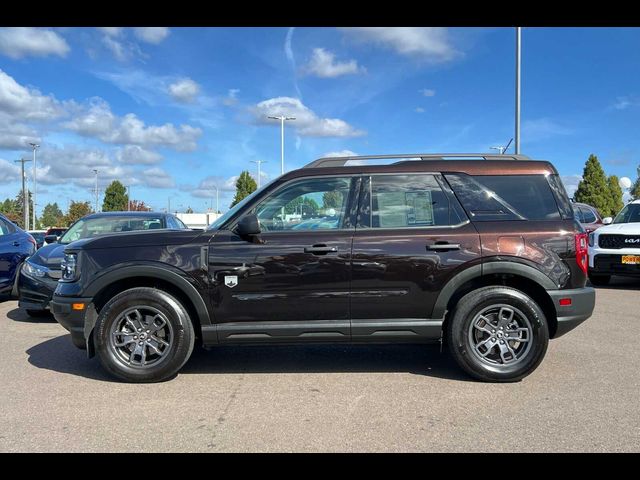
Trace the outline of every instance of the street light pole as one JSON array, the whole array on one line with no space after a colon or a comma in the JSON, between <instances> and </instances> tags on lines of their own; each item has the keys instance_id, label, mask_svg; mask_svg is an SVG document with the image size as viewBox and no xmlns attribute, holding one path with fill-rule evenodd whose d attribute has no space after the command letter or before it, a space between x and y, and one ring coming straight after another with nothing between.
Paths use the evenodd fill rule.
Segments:
<instances>
[{"instance_id":1,"label":"street light pole","mask_svg":"<svg viewBox=\"0 0 640 480\"><path fill-rule=\"evenodd\" d=\"M269 116L266 118L280 120L281 124L281 175L284 174L284 122L288 120L295 120L295 117L287 117L283 115L278 116Z\"/></svg>"},{"instance_id":2,"label":"street light pole","mask_svg":"<svg viewBox=\"0 0 640 480\"><path fill-rule=\"evenodd\" d=\"M33 224L32 226L34 230L36 227L36 219L37 197L37 193L36 170L36 149L40 147L40 145L35 143L29 143L33 150L33 190L34 188L33 195Z\"/></svg>"},{"instance_id":3,"label":"street light pole","mask_svg":"<svg viewBox=\"0 0 640 480\"><path fill-rule=\"evenodd\" d=\"M98 171L97 169L93 169L93 171L95 174L95 211L97 214L98 210Z\"/></svg>"},{"instance_id":4,"label":"street light pole","mask_svg":"<svg viewBox=\"0 0 640 480\"><path fill-rule=\"evenodd\" d=\"M261 186L261 164L264 163L268 163L267 161L261 160L257 160L255 161L251 161L251 163L256 163L258 167L258 171L257 186L259 189Z\"/></svg>"},{"instance_id":5,"label":"street light pole","mask_svg":"<svg viewBox=\"0 0 640 480\"><path fill-rule=\"evenodd\" d=\"M131 205L130 187L130 185L127 185L127 211L130 211Z\"/></svg>"},{"instance_id":6,"label":"street light pole","mask_svg":"<svg viewBox=\"0 0 640 480\"><path fill-rule=\"evenodd\" d=\"M520 121L521 99L521 27L516 27L516 92L515 121L515 153L520 155Z\"/></svg>"},{"instance_id":7,"label":"street light pole","mask_svg":"<svg viewBox=\"0 0 640 480\"><path fill-rule=\"evenodd\" d=\"M28 194L25 183L26 179L25 167L24 163L32 160L27 160L23 159L15 160L16 163L21 162L22 182L23 202L23 206L24 222L25 230L29 230L29 207Z\"/></svg>"}]
</instances>

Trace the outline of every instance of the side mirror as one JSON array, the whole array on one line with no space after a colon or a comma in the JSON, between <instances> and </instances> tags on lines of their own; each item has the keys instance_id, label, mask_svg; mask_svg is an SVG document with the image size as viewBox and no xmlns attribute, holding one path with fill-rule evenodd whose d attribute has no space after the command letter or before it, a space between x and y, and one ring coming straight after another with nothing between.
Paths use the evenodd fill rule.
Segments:
<instances>
[{"instance_id":1,"label":"side mirror","mask_svg":"<svg viewBox=\"0 0 640 480\"><path fill-rule=\"evenodd\" d=\"M611 224L613 222L613 218L611 217L605 217L602 221L603 224L606 225Z\"/></svg>"},{"instance_id":2,"label":"side mirror","mask_svg":"<svg viewBox=\"0 0 640 480\"><path fill-rule=\"evenodd\" d=\"M49 244L54 243L56 243L58 240L58 236L54 235L47 235L44 237L44 241Z\"/></svg>"},{"instance_id":3,"label":"side mirror","mask_svg":"<svg viewBox=\"0 0 640 480\"><path fill-rule=\"evenodd\" d=\"M237 227L237 233L242 237L257 235L261 233L261 229L256 214L247 214L238 222Z\"/></svg>"}]
</instances>

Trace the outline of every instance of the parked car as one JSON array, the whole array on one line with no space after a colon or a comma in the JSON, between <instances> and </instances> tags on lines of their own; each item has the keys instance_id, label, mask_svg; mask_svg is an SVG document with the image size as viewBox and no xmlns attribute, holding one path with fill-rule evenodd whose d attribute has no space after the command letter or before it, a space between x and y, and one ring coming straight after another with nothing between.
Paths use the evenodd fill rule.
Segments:
<instances>
[{"instance_id":1,"label":"parked car","mask_svg":"<svg viewBox=\"0 0 640 480\"><path fill-rule=\"evenodd\" d=\"M576 220L581 223L586 232L589 233L597 229L603 225L602 219L597 209L587 204L575 202L572 204Z\"/></svg>"},{"instance_id":2,"label":"parked car","mask_svg":"<svg viewBox=\"0 0 640 480\"><path fill-rule=\"evenodd\" d=\"M36 249L36 242L32 236L23 230L4 216L0 214L0 294L12 293L12 292L18 272L25 259L34 253Z\"/></svg>"},{"instance_id":3,"label":"parked car","mask_svg":"<svg viewBox=\"0 0 640 480\"><path fill-rule=\"evenodd\" d=\"M50 227L45 234L45 238L44 245L48 245L56 242L60 237L63 234L67 231L67 228L61 227Z\"/></svg>"},{"instance_id":4,"label":"parked car","mask_svg":"<svg viewBox=\"0 0 640 480\"><path fill-rule=\"evenodd\" d=\"M29 230L28 233L33 237L36 242L36 245L38 249L42 247L44 245L44 241L47 230Z\"/></svg>"},{"instance_id":5,"label":"parked car","mask_svg":"<svg viewBox=\"0 0 640 480\"><path fill-rule=\"evenodd\" d=\"M69 331L74 344L99 357L104 368L117 378L133 382L160 381L174 376L189 358L197 340L201 345L307 343L446 343L455 360L469 375L484 381L508 382L519 380L534 371L545 355L549 339L562 336L593 314L595 289L585 286L587 270L587 236L574 218L572 207L556 169L547 161L531 161L522 155L447 154L386 155L399 161L389 165L362 165L382 157L353 157L320 159L299 170L288 172L243 200L203 231L146 232L80 240L66 247L61 277L50 305L57 321ZM282 212L311 201L334 208L338 222L311 222L308 229L282 221Z\"/></svg>"},{"instance_id":6,"label":"parked car","mask_svg":"<svg viewBox=\"0 0 640 480\"><path fill-rule=\"evenodd\" d=\"M636 200L624 206L614 219L607 217L603 220L604 226L589 234L589 279L593 285L600 286L608 284L612 275L640 277L640 200Z\"/></svg>"},{"instance_id":7,"label":"parked car","mask_svg":"<svg viewBox=\"0 0 640 480\"><path fill-rule=\"evenodd\" d=\"M26 309L27 313L32 316L44 316L49 314L48 306L61 274L61 264L66 246L74 241L111 233L155 229L185 229L184 224L172 214L148 212L105 212L87 215L76 222L55 242L40 249L26 261L21 271L18 284L19 300L19 307Z\"/></svg>"}]
</instances>

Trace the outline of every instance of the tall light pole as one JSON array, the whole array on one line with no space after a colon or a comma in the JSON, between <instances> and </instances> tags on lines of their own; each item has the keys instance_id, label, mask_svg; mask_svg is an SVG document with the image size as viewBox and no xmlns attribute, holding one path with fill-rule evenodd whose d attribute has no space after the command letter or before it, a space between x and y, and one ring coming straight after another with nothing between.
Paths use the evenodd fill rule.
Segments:
<instances>
[{"instance_id":1,"label":"tall light pole","mask_svg":"<svg viewBox=\"0 0 640 480\"><path fill-rule=\"evenodd\" d=\"M259 189L261 186L261 164L264 163L268 163L267 161L261 160L254 160L256 161L251 161L251 163L256 163L258 167L258 171L257 186Z\"/></svg>"},{"instance_id":2,"label":"tall light pole","mask_svg":"<svg viewBox=\"0 0 640 480\"><path fill-rule=\"evenodd\" d=\"M269 119L273 119L280 120L281 124L281 174L284 174L284 122L288 120L295 120L295 117L287 117L282 115L280 116L268 116Z\"/></svg>"},{"instance_id":3,"label":"tall light pole","mask_svg":"<svg viewBox=\"0 0 640 480\"><path fill-rule=\"evenodd\" d=\"M498 146L499 147L492 146L494 147L490 147L490 149L498 150L499 154L502 155L506 149L506 147Z\"/></svg>"},{"instance_id":4,"label":"tall light pole","mask_svg":"<svg viewBox=\"0 0 640 480\"><path fill-rule=\"evenodd\" d=\"M216 215L218 214L219 210L219 202L218 204L219 196L219 192L217 184L212 187L215 188L216 192L216 212L215 210Z\"/></svg>"},{"instance_id":5,"label":"tall light pole","mask_svg":"<svg viewBox=\"0 0 640 480\"><path fill-rule=\"evenodd\" d=\"M93 171L95 174L95 211L97 214L98 210L98 171L97 169L93 169Z\"/></svg>"},{"instance_id":6,"label":"tall light pole","mask_svg":"<svg viewBox=\"0 0 640 480\"><path fill-rule=\"evenodd\" d=\"M37 193L36 170L36 149L40 147L40 145L35 143L29 143L33 150L33 190L34 188L33 195L33 229L37 228L36 227L36 219L37 197Z\"/></svg>"},{"instance_id":7,"label":"tall light pole","mask_svg":"<svg viewBox=\"0 0 640 480\"><path fill-rule=\"evenodd\" d=\"M516 92L515 121L515 153L520 155L520 115L521 103L520 105L521 97L521 27L516 27Z\"/></svg>"},{"instance_id":8,"label":"tall light pole","mask_svg":"<svg viewBox=\"0 0 640 480\"><path fill-rule=\"evenodd\" d=\"M32 160L26 160L22 158L19 160L15 160L16 163L21 162L22 182L23 204L24 222L25 230L29 230L29 204L28 193L26 189L25 183L26 179L25 167L24 163Z\"/></svg>"},{"instance_id":9,"label":"tall light pole","mask_svg":"<svg viewBox=\"0 0 640 480\"><path fill-rule=\"evenodd\" d=\"M131 200L130 193L130 185L128 185L126 186L127 190L127 211L130 211L130 204Z\"/></svg>"}]
</instances>

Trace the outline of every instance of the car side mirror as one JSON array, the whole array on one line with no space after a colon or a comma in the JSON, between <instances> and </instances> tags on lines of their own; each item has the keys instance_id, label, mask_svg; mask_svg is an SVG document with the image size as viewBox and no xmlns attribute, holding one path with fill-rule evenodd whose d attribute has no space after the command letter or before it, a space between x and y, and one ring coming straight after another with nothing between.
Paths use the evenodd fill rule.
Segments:
<instances>
[{"instance_id":1,"label":"car side mirror","mask_svg":"<svg viewBox=\"0 0 640 480\"><path fill-rule=\"evenodd\" d=\"M613 218L611 217L605 217L602 221L603 224L606 225L611 224L613 222Z\"/></svg>"},{"instance_id":2,"label":"car side mirror","mask_svg":"<svg viewBox=\"0 0 640 480\"><path fill-rule=\"evenodd\" d=\"M237 227L237 233L242 237L246 237L260 234L261 230L257 216L254 214L247 214L238 222Z\"/></svg>"},{"instance_id":3,"label":"car side mirror","mask_svg":"<svg viewBox=\"0 0 640 480\"><path fill-rule=\"evenodd\" d=\"M58 236L54 235L47 235L44 237L44 241L50 244L51 243L56 243L58 240Z\"/></svg>"}]
</instances>

